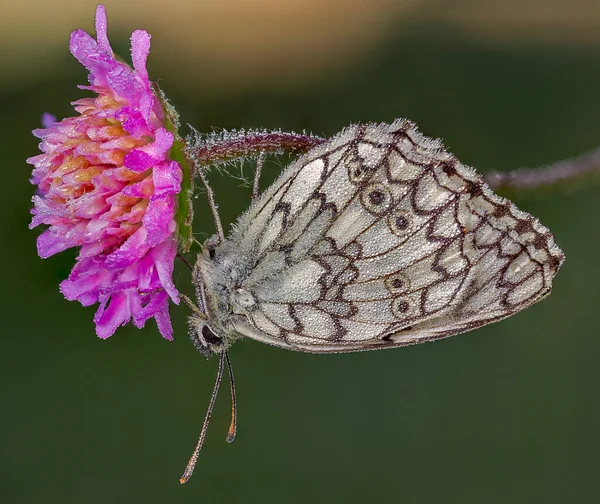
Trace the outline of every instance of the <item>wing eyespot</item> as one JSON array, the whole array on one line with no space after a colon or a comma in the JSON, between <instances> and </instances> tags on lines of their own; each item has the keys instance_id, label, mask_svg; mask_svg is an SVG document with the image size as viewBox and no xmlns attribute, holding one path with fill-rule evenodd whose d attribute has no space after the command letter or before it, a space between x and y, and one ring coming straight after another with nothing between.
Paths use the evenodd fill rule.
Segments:
<instances>
[{"instance_id":1,"label":"wing eyespot","mask_svg":"<svg viewBox=\"0 0 600 504\"><path fill-rule=\"evenodd\" d=\"M405 294L410 288L410 282L408 278L404 275L400 273L398 273L389 276L385 279L384 283L389 292L394 295Z\"/></svg>"},{"instance_id":2,"label":"wing eyespot","mask_svg":"<svg viewBox=\"0 0 600 504\"><path fill-rule=\"evenodd\" d=\"M389 209L392 203L392 197L388 188L382 184L370 184L370 185L361 190L360 197L362 205L371 213L377 215L385 214Z\"/></svg>"},{"instance_id":3,"label":"wing eyespot","mask_svg":"<svg viewBox=\"0 0 600 504\"><path fill-rule=\"evenodd\" d=\"M411 306L408 300L402 297L397 297L393 299L391 308L394 315L399 318L404 318L409 311Z\"/></svg>"},{"instance_id":4,"label":"wing eyespot","mask_svg":"<svg viewBox=\"0 0 600 504\"><path fill-rule=\"evenodd\" d=\"M361 162L360 158L354 153L350 153L346 158L343 163L347 166L348 176L349 180L354 184L359 184L364 182L371 174L373 170Z\"/></svg>"},{"instance_id":5,"label":"wing eyespot","mask_svg":"<svg viewBox=\"0 0 600 504\"><path fill-rule=\"evenodd\" d=\"M411 224L412 220L408 212L404 210L398 210L388 215L388 226L393 234L400 237L403 237L409 234L411 230Z\"/></svg>"}]
</instances>

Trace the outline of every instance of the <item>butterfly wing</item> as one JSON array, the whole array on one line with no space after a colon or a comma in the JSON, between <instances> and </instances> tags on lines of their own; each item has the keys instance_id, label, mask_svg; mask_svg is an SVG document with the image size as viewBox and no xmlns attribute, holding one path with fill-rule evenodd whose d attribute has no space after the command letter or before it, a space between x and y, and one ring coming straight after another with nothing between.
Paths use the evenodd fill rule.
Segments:
<instances>
[{"instance_id":1,"label":"butterfly wing","mask_svg":"<svg viewBox=\"0 0 600 504\"><path fill-rule=\"evenodd\" d=\"M278 346L315 353L343 352L400 346L448 337L504 318L540 300L550 292L552 279L565 259L548 229L532 216L519 210L513 203L493 193L478 174L444 150L441 142L424 137L410 121L398 120L391 124L353 125L319 147L314 148L286 168L278 180L241 216L227 242L246 274L240 286L253 297L252 307L237 307L238 316L231 323L236 333Z\"/></svg>"}]
</instances>

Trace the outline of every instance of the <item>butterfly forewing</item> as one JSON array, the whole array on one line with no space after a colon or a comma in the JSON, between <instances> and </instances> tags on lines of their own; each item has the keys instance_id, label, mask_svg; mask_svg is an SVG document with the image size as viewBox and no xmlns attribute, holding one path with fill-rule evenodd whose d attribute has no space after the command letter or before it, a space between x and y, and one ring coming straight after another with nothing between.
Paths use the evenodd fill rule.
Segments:
<instances>
[{"instance_id":1,"label":"butterfly forewing","mask_svg":"<svg viewBox=\"0 0 600 504\"><path fill-rule=\"evenodd\" d=\"M421 135L410 121L398 120L392 124L351 126L323 145L316 147L286 168L279 179L241 216L221 251L236 267L236 287L253 301L240 305L234 300L230 327L237 333L275 345L310 352L340 352L408 345L461 333L508 316L536 302L550 292L552 279L565 258L548 230L533 216L519 210L513 203L493 193L474 170L463 165L438 142Z\"/></svg>"}]
</instances>

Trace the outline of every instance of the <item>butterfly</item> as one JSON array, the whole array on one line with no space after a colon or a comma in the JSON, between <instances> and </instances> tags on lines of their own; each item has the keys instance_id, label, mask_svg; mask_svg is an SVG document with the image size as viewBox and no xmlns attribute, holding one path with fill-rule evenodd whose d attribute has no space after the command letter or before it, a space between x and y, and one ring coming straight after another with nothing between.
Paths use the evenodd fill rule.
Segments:
<instances>
[{"instance_id":1,"label":"butterfly","mask_svg":"<svg viewBox=\"0 0 600 504\"><path fill-rule=\"evenodd\" d=\"M197 349L207 356L220 354L219 372L200 440L181 481L189 479L203 441L225 361L228 365L235 404L235 392L227 350L238 339L249 338L290 350L317 353L336 353L391 348L432 341L468 331L508 317L549 295L553 278L565 259L549 230L531 215L518 209L512 202L495 194L479 175L445 150L441 142L422 135L411 121L399 119L391 124L351 125L325 143L313 148L285 168L279 178L240 216L226 240L221 234L206 241L192 272L198 303L190 319L190 336ZM235 405L228 439L235 436ZM212 191L208 198L216 214Z\"/></svg>"}]
</instances>

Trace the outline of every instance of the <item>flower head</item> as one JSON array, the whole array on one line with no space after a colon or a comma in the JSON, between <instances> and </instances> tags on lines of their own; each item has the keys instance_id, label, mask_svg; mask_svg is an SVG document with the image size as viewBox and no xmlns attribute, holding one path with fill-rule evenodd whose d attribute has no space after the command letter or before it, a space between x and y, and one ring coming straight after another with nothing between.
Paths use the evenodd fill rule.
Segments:
<instances>
[{"instance_id":1,"label":"flower head","mask_svg":"<svg viewBox=\"0 0 600 504\"><path fill-rule=\"evenodd\" d=\"M170 130L171 120L148 78L146 62L150 46L150 35L140 29L131 36L132 67L115 58L108 40L105 9L101 4L96 11L96 40L80 29L71 34L70 51L88 70L90 85L79 87L97 93L96 97L82 99L73 103L77 115L58 122L48 114L43 117L43 128L33 131L41 140L40 148L43 153L27 160L34 165L32 182L39 187L34 201L32 227L45 224L50 226L37 239L38 254L44 258L71 247L81 247L73 270L61 286L62 293L68 300L79 300L84 306L100 303L94 319L98 336L105 338L113 334L118 326L132 320L137 327L143 326L148 318L154 317L163 336L171 340L172 332L168 309L169 298L178 303L178 293L172 281L174 261L177 250L177 200L182 181L182 165L170 157L178 140Z\"/></svg>"}]
</instances>

